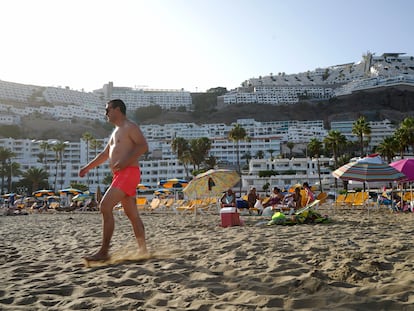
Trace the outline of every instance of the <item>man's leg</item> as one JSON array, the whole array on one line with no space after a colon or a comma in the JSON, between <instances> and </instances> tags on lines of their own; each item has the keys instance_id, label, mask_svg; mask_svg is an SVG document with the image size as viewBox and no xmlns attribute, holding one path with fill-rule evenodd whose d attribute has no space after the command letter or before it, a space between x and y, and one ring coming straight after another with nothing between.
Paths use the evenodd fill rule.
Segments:
<instances>
[{"instance_id":1,"label":"man's leg","mask_svg":"<svg viewBox=\"0 0 414 311\"><path fill-rule=\"evenodd\" d=\"M114 225L113 208L125 195L121 190L114 188L110 187L105 194L100 203L100 210L102 214L103 224L102 241L102 245L99 251L93 255L85 257L85 259L90 260L104 260L108 259L108 255L110 246L110 242L113 234L114 229Z\"/></svg>"},{"instance_id":2,"label":"man's leg","mask_svg":"<svg viewBox=\"0 0 414 311\"><path fill-rule=\"evenodd\" d=\"M129 219L133 228L134 233L138 244L139 253L144 254L148 253L146 243L145 233L145 229L142 221L139 215L138 210L136 206L136 201L134 196L126 196L121 202L125 213Z\"/></svg>"}]
</instances>

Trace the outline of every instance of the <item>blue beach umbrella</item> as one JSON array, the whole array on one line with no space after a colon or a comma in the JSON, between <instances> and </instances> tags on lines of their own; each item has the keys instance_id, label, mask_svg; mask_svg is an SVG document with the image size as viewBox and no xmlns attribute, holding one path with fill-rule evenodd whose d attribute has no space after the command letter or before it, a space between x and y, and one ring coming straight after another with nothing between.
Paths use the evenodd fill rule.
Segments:
<instances>
[{"instance_id":1,"label":"blue beach umbrella","mask_svg":"<svg viewBox=\"0 0 414 311\"><path fill-rule=\"evenodd\" d=\"M62 194L67 194L76 195L84 192L78 189L72 188L66 188L64 189L59 190L59 193Z\"/></svg>"},{"instance_id":2,"label":"blue beach umbrella","mask_svg":"<svg viewBox=\"0 0 414 311\"><path fill-rule=\"evenodd\" d=\"M159 186L170 189L182 189L186 186L188 185L188 181L183 179L171 178L173 179L161 180L158 182Z\"/></svg>"}]
</instances>

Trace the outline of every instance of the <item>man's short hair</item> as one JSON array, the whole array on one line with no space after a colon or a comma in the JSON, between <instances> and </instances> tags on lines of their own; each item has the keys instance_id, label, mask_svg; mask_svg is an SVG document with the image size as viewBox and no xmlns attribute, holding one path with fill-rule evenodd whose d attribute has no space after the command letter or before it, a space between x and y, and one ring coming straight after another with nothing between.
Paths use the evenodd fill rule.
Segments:
<instances>
[{"instance_id":1,"label":"man's short hair","mask_svg":"<svg viewBox=\"0 0 414 311\"><path fill-rule=\"evenodd\" d=\"M108 104L110 104L112 108L120 107L119 108L120 110L125 116L126 112L126 106L124 102L120 99L114 99L108 102Z\"/></svg>"}]
</instances>

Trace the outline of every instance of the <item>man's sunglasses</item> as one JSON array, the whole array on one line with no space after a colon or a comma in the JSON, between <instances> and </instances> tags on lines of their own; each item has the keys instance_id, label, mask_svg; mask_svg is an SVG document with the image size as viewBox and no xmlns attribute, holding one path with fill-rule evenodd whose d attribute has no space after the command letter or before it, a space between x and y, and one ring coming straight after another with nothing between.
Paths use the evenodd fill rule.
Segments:
<instances>
[{"instance_id":1,"label":"man's sunglasses","mask_svg":"<svg viewBox=\"0 0 414 311\"><path fill-rule=\"evenodd\" d=\"M109 107L105 109L106 113L107 115L110 110L111 109L116 109L113 107Z\"/></svg>"}]
</instances>

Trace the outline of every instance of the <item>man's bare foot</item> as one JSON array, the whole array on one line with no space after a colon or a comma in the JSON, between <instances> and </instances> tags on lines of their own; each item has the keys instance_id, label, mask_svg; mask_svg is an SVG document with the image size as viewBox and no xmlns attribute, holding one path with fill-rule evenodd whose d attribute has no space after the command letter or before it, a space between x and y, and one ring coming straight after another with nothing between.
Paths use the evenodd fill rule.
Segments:
<instances>
[{"instance_id":1,"label":"man's bare foot","mask_svg":"<svg viewBox=\"0 0 414 311\"><path fill-rule=\"evenodd\" d=\"M88 261L105 261L109 259L109 255L107 254L102 254L98 252L98 253L88 256L82 258Z\"/></svg>"},{"instance_id":2,"label":"man's bare foot","mask_svg":"<svg viewBox=\"0 0 414 311\"><path fill-rule=\"evenodd\" d=\"M139 248L138 249L137 254L140 256L148 256L150 255L146 247L143 248L143 247Z\"/></svg>"}]
</instances>

